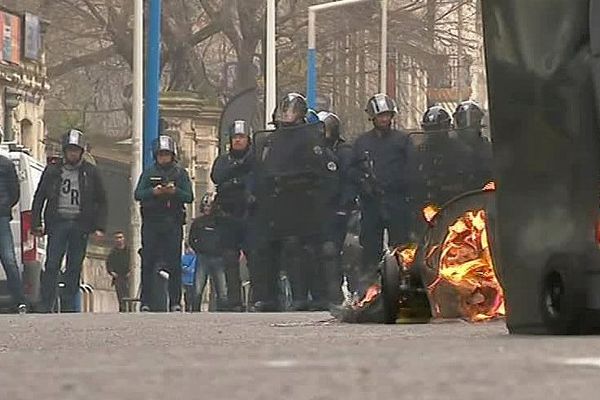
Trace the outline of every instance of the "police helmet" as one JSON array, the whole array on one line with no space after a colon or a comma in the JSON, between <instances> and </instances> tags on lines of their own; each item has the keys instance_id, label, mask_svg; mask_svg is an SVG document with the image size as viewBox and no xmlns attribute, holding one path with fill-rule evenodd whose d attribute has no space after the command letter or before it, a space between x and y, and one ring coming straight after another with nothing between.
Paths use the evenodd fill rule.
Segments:
<instances>
[{"instance_id":1,"label":"police helmet","mask_svg":"<svg viewBox=\"0 0 600 400\"><path fill-rule=\"evenodd\" d=\"M455 129L460 129L473 128L480 129L482 125L482 120L484 116L484 113L477 103L471 100L462 102L458 105L453 115L454 125Z\"/></svg>"},{"instance_id":2,"label":"police helmet","mask_svg":"<svg viewBox=\"0 0 600 400\"><path fill-rule=\"evenodd\" d=\"M325 128L325 138L335 143L341 139L340 118L335 114L330 112L322 111L318 113L319 120L324 124Z\"/></svg>"},{"instance_id":3,"label":"police helmet","mask_svg":"<svg viewBox=\"0 0 600 400\"><path fill-rule=\"evenodd\" d=\"M449 130L451 126L451 118L448 112L438 105L430 106L423 115L421 126L424 131L440 131Z\"/></svg>"},{"instance_id":4,"label":"police helmet","mask_svg":"<svg viewBox=\"0 0 600 400\"><path fill-rule=\"evenodd\" d=\"M396 103L392 98L385 94L380 93L373 96L368 100L367 105L365 110L370 117L373 118L378 115L383 113L390 112L394 115L398 114L398 109Z\"/></svg>"},{"instance_id":5,"label":"police helmet","mask_svg":"<svg viewBox=\"0 0 600 400\"><path fill-rule=\"evenodd\" d=\"M308 110L307 102L305 97L298 93L289 93L283 97L279 103L275 112L275 116L274 121L277 125L281 124L288 125L298 124L303 122Z\"/></svg>"},{"instance_id":6,"label":"police helmet","mask_svg":"<svg viewBox=\"0 0 600 400\"><path fill-rule=\"evenodd\" d=\"M249 137L247 138L251 138L252 134L252 129L250 125L244 120L235 120L229 127L229 135L230 139L238 135L244 135Z\"/></svg>"},{"instance_id":7,"label":"police helmet","mask_svg":"<svg viewBox=\"0 0 600 400\"><path fill-rule=\"evenodd\" d=\"M84 151L86 149L86 145L83 133L79 130L75 129L71 129L63 135L61 141L63 151L69 146L74 146L79 148Z\"/></svg>"},{"instance_id":8,"label":"police helmet","mask_svg":"<svg viewBox=\"0 0 600 400\"><path fill-rule=\"evenodd\" d=\"M172 153L175 158L177 155L177 147L175 142L173 138L169 136L165 135L159 135L159 137L153 141L153 154L155 158L160 151L168 151Z\"/></svg>"}]
</instances>

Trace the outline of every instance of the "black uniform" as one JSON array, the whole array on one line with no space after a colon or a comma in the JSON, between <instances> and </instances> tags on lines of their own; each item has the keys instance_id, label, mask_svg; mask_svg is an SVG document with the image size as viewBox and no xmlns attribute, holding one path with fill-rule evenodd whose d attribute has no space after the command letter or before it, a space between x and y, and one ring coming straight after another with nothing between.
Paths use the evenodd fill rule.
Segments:
<instances>
[{"instance_id":1,"label":"black uniform","mask_svg":"<svg viewBox=\"0 0 600 400\"><path fill-rule=\"evenodd\" d=\"M217 186L216 203L220 213L218 220L219 228L222 236L223 258L227 279L229 306L234 310L242 307L240 268L239 262L240 252L243 250L248 258L250 252L248 248L247 235L249 206L251 202L252 176L253 161L252 153L249 149L243 152L230 151L226 154L221 155L216 159L211 172L211 178Z\"/></svg>"},{"instance_id":2,"label":"black uniform","mask_svg":"<svg viewBox=\"0 0 600 400\"><path fill-rule=\"evenodd\" d=\"M356 190L349 178L350 166L352 159L352 147L345 142L341 141L331 148L337 166L331 178L332 182L327 187L327 217L325 221L323 235L321 239L321 267L313 276L313 280L316 287L320 284L327 283L327 299L330 304L339 304L343 299L341 288L343 277L341 261L341 255L347 231L348 219L355 205Z\"/></svg>"},{"instance_id":3,"label":"black uniform","mask_svg":"<svg viewBox=\"0 0 600 400\"><path fill-rule=\"evenodd\" d=\"M451 138L447 132L424 132L410 135L411 149L409 156L409 194L408 199L411 217L411 241L418 241L425 228L425 224L422 215L423 208L430 204L441 206L455 197L472 190L480 189L491 180L491 146L487 140L478 136L468 138L460 136Z\"/></svg>"},{"instance_id":4,"label":"black uniform","mask_svg":"<svg viewBox=\"0 0 600 400\"><path fill-rule=\"evenodd\" d=\"M363 273L374 274L375 268L383 253L383 232L387 228L390 245L402 244L408 241L406 194L407 186L407 154L409 145L408 136L405 132L397 130L382 131L375 128L357 137L353 147L351 176L359 191L361 211L361 228L360 241L363 248Z\"/></svg>"},{"instance_id":5,"label":"black uniform","mask_svg":"<svg viewBox=\"0 0 600 400\"><path fill-rule=\"evenodd\" d=\"M190 179L186 170L174 162L166 166L161 166L156 163L143 172L140 178L135 191L135 199L141 202L142 223L142 306L146 306L155 311L164 311L164 304L160 304L160 296L157 292L158 286L158 269L165 269L169 274L169 298L171 307L180 306L181 296L181 257L182 227L185 222L185 204L194 201ZM153 188L159 184L165 185L172 182L176 188L175 195L153 195Z\"/></svg>"},{"instance_id":6,"label":"black uniform","mask_svg":"<svg viewBox=\"0 0 600 400\"><path fill-rule=\"evenodd\" d=\"M256 195L257 199L256 222L257 247L252 274L253 287L255 300L259 309L277 309L278 279L280 270L283 266L290 274L294 299L297 309L305 306L309 288L308 278L314 266L318 265L317 256L318 243L327 214L324 192L331 175L335 173L337 165L324 141L323 128L320 123L315 124L280 127L271 133L260 133L255 139L256 159ZM315 301L326 294L325 293L310 293Z\"/></svg>"},{"instance_id":7,"label":"black uniform","mask_svg":"<svg viewBox=\"0 0 600 400\"><path fill-rule=\"evenodd\" d=\"M461 157L461 162L463 165L464 175L466 180L465 184L468 190L475 190L483 187L493 179L492 166L493 162L492 157L492 146L490 141L486 138L481 136L478 130L472 132L469 128L461 130L457 130L458 140L466 157Z\"/></svg>"}]
</instances>

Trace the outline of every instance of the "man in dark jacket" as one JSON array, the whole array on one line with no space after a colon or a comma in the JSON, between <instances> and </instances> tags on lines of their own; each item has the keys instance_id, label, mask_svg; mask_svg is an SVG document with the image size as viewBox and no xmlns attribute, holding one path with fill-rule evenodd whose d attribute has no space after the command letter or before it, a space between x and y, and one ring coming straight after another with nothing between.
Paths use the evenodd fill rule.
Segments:
<instances>
[{"instance_id":1,"label":"man in dark jacket","mask_svg":"<svg viewBox=\"0 0 600 400\"><path fill-rule=\"evenodd\" d=\"M170 136L162 135L155 141L153 151L156 162L144 171L139 180L135 192L135 199L141 203L142 225L142 245L143 249L142 264L142 310L147 311L165 311L164 305L160 305L160 297L158 291L158 276L168 274L169 278L169 295L170 311L181 312L181 248L183 236L182 228L185 221L185 205L193 201L192 185L187 171L178 165L176 159L177 153L175 141Z\"/></svg>"},{"instance_id":2,"label":"man in dark jacket","mask_svg":"<svg viewBox=\"0 0 600 400\"><path fill-rule=\"evenodd\" d=\"M253 162L250 147L252 131L248 123L242 120L238 120L233 122L229 129L230 145L230 150L225 154L220 155L214 162L211 173L211 178L217 186L216 203L220 212L219 222L223 243L223 258L227 279L229 302L229 311L242 311L240 267L240 253L243 249L248 256L247 243L246 239L248 214L251 197L251 185Z\"/></svg>"},{"instance_id":3,"label":"man in dark jacket","mask_svg":"<svg viewBox=\"0 0 600 400\"><path fill-rule=\"evenodd\" d=\"M124 232L120 231L116 231L114 234L114 246L108 256L106 262L106 268L108 273L112 278L112 283L115 288L117 297L119 304L119 312L125 312L125 306L122 299L129 297L130 256L129 249L127 246Z\"/></svg>"},{"instance_id":4,"label":"man in dark jacket","mask_svg":"<svg viewBox=\"0 0 600 400\"><path fill-rule=\"evenodd\" d=\"M228 290L222 254L223 250L222 230L219 225L217 216L220 212L215 205L215 198L214 193L208 192L202 198L200 206L200 216L194 219L191 225L189 233L189 244L197 255L197 265L195 287L196 285L196 298L198 299L194 304L193 311L200 311L201 300L209 277L215 290L217 299L217 311L222 311L229 310Z\"/></svg>"},{"instance_id":5,"label":"man in dark jacket","mask_svg":"<svg viewBox=\"0 0 600 400\"><path fill-rule=\"evenodd\" d=\"M65 254L67 262L65 274L65 283L63 311L74 311L74 302L79 290L81 268L85 255L89 233L94 233L96 237L103 237L107 211L106 194L97 168L82 158L85 148L83 132L73 129L62 136L63 161L48 165L43 173L33 199L32 212L32 234L37 236L48 235L47 252L45 270L42 274L41 283L42 311L50 312L55 305L58 274Z\"/></svg>"},{"instance_id":6,"label":"man in dark jacket","mask_svg":"<svg viewBox=\"0 0 600 400\"><path fill-rule=\"evenodd\" d=\"M360 135L353 144L352 179L358 187L361 207L361 231L360 240L363 247L363 275L358 291L362 293L375 278L378 263L382 256L384 232L387 228L390 246L406 243L408 236L405 195L406 197L408 134L392 128L392 122L398 111L395 101L385 94L376 94L368 100L366 111L374 125L372 129Z\"/></svg>"},{"instance_id":7,"label":"man in dark jacket","mask_svg":"<svg viewBox=\"0 0 600 400\"><path fill-rule=\"evenodd\" d=\"M12 208L18 203L20 195L19 181L14 164L9 158L0 155L0 260L5 271L8 287L13 301L21 313L26 312L26 301L24 296L20 274L17 263L12 233L10 223L12 216Z\"/></svg>"}]
</instances>

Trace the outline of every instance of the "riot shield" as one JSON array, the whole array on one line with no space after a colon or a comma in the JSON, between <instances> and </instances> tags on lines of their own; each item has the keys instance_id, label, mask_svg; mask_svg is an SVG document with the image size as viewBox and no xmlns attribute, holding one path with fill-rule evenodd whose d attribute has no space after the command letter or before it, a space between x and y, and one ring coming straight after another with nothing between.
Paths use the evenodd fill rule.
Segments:
<instances>
[{"instance_id":1,"label":"riot shield","mask_svg":"<svg viewBox=\"0 0 600 400\"><path fill-rule=\"evenodd\" d=\"M468 191L481 188L484 184L474 185L471 177L473 164L470 159L474 157L471 149L463 144L458 138L450 137L448 131L430 131L428 132L411 132L409 136L409 150L407 155L408 177L408 194L406 198L410 213L411 223L410 232L413 239L421 238L425 227L421 212L426 205L433 204L437 206L441 206L455 197Z\"/></svg>"},{"instance_id":2,"label":"riot shield","mask_svg":"<svg viewBox=\"0 0 600 400\"><path fill-rule=\"evenodd\" d=\"M257 88L253 87L242 91L230 99L225 106L221 114L219 125L219 144L220 152L225 152L229 143L229 126L236 120L244 120L255 126L259 124L256 120L260 113L258 111L258 93Z\"/></svg>"},{"instance_id":3,"label":"riot shield","mask_svg":"<svg viewBox=\"0 0 600 400\"><path fill-rule=\"evenodd\" d=\"M326 215L325 197L327 176L330 171L327 158L322 124L318 123L278 129L271 132L265 132L255 135L255 146L257 166L257 219L263 234L273 239L291 236L311 236L319 233Z\"/></svg>"},{"instance_id":4,"label":"riot shield","mask_svg":"<svg viewBox=\"0 0 600 400\"><path fill-rule=\"evenodd\" d=\"M597 0L483 0L484 30L497 197L496 249L499 273L506 294L508 331L515 333L556 334L598 332L597 316L600 309L600 269L593 232L598 209L599 135L597 100L594 91L594 71L590 48L590 35L596 35L600 17L597 9L590 14L590 6L597 7Z\"/></svg>"}]
</instances>

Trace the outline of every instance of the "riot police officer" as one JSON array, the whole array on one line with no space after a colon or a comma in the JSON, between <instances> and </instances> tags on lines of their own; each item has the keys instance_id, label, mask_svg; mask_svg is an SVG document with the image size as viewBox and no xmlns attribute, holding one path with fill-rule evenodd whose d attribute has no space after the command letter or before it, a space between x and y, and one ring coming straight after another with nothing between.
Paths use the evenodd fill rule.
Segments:
<instances>
[{"instance_id":1,"label":"riot police officer","mask_svg":"<svg viewBox=\"0 0 600 400\"><path fill-rule=\"evenodd\" d=\"M448 137L449 132L452 126L451 118L447 111L442 107L438 105L433 105L426 110L422 117L421 126L424 132L429 133L438 133L440 137Z\"/></svg>"},{"instance_id":2,"label":"riot police officer","mask_svg":"<svg viewBox=\"0 0 600 400\"><path fill-rule=\"evenodd\" d=\"M308 309L309 274L316 262L317 244L325 212L322 193L325 184L329 161L324 140L322 123L306 124L307 105L304 96L297 93L289 93L281 100L275 113L276 130L271 133L262 133L255 136L256 168L256 189L257 207L256 218L258 242L252 275L255 309L259 311L278 310L278 280L280 269L285 268L289 273L293 295L293 310ZM312 293L313 300L321 301L324 293Z\"/></svg>"},{"instance_id":3,"label":"riot police officer","mask_svg":"<svg viewBox=\"0 0 600 400\"><path fill-rule=\"evenodd\" d=\"M424 184L425 198L422 202L432 202L440 206L462 192L462 172L459 167L461 152L459 144L455 138L450 137L450 132L452 128L451 117L445 109L437 104L428 108L423 116L421 125L424 133L424 142L421 142L418 170L422 173L417 173L413 175Z\"/></svg>"},{"instance_id":4,"label":"riot police officer","mask_svg":"<svg viewBox=\"0 0 600 400\"><path fill-rule=\"evenodd\" d=\"M248 259L250 255L247 246L247 222L251 197L251 184L253 164L252 154L250 150L252 130L248 123L243 120L237 120L232 123L229 129L230 148L228 152L219 156L214 162L211 173L211 178L217 186L216 203L220 212L218 220L222 237L223 257L227 279L229 302L228 309L232 311L240 311L242 307L241 292L240 263L239 265L240 253L243 249Z\"/></svg>"},{"instance_id":5,"label":"riot police officer","mask_svg":"<svg viewBox=\"0 0 600 400\"><path fill-rule=\"evenodd\" d=\"M463 179L460 172L459 164L461 153L458 141L450 136L452 125L450 114L442 107L438 105L432 105L423 114L421 123L422 131L410 135L409 170L409 194L407 198L410 211L410 238L412 242L418 242L425 228L422 211L425 206L431 204L440 206L455 196L461 193Z\"/></svg>"},{"instance_id":6,"label":"riot police officer","mask_svg":"<svg viewBox=\"0 0 600 400\"><path fill-rule=\"evenodd\" d=\"M453 115L454 129L457 135L457 139L463 144L463 150L466 156L460 159L465 164L466 176L466 188L474 190L482 187L492 179L492 153L491 142L486 138L482 136L483 121L484 113L477 103L471 100L462 102L458 105Z\"/></svg>"},{"instance_id":7,"label":"riot police officer","mask_svg":"<svg viewBox=\"0 0 600 400\"><path fill-rule=\"evenodd\" d=\"M144 171L139 179L135 192L135 199L141 203L142 229L142 310L164 311L164 304L161 304L158 283L159 273L168 273L169 279L168 287L170 311L181 311L181 261L182 228L185 221L185 205L193 202L193 195L191 182L186 170L178 165L176 143L170 136L160 135L153 144L153 152L155 163Z\"/></svg>"},{"instance_id":8,"label":"riot police officer","mask_svg":"<svg viewBox=\"0 0 600 400\"><path fill-rule=\"evenodd\" d=\"M349 216L353 208L356 195L348 176L352 155L352 148L342 137L339 117L332 112L322 111L317 114L324 126L325 136L325 142L335 161L327 167L335 172L330 176L331 184L327 186L329 190L325 193L326 199L327 217L324 223L323 235L321 239L321 265L312 277L315 282L325 282L327 286L327 297L329 304L340 304L343 300L343 294L341 290L343 275L341 264L341 255L346 234ZM325 277L321 278L324 272Z\"/></svg>"},{"instance_id":9,"label":"riot police officer","mask_svg":"<svg viewBox=\"0 0 600 400\"><path fill-rule=\"evenodd\" d=\"M360 295L375 278L378 262L383 254L383 231L387 229L390 246L406 243L407 239L406 212L405 196L407 179L406 170L408 139L406 132L392 128L392 122L398 111L395 101L385 94L376 94L368 100L366 111L374 125L372 129L360 135L353 144L352 177L358 188L361 208L361 231L360 240L363 247L363 269L358 290Z\"/></svg>"},{"instance_id":10,"label":"riot police officer","mask_svg":"<svg viewBox=\"0 0 600 400\"><path fill-rule=\"evenodd\" d=\"M106 195L100 174L95 166L84 159L84 155L86 146L83 133L75 129L70 129L61 139L63 156L61 160L50 164L45 168L35 193L32 206L32 234L36 236L48 235L46 264L41 279L42 312L51 312L55 304L57 293L57 281L62 262L66 252L65 282L63 311L75 311L75 298L79 291L80 276L89 234L93 232L98 238L104 235L107 211Z\"/></svg>"}]
</instances>

